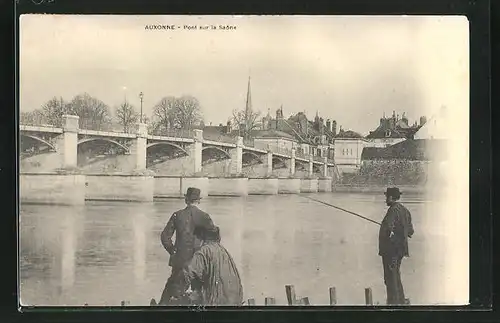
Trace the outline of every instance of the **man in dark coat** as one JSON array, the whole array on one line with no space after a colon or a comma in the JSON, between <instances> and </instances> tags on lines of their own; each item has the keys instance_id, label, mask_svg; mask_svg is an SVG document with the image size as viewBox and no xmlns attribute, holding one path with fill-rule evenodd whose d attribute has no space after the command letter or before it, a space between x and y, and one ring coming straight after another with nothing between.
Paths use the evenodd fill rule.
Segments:
<instances>
[{"instance_id":1,"label":"man in dark coat","mask_svg":"<svg viewBox=\"0 0 500 323\"><path fill-rule=\"evenodd\" d=\"M384 270L384 280L387 290L387 305L399 305L408 303L405 298L403 286L401 280L400 268L403 257L409 257L408 242L408 238L412 237L414 231L409 210L398 201L401 195L399 188L393 187L386 189L386 203L389 208L381 224L379 235L379 255L381 256Z\"/></svg>"},{"instance_id":2,"label":"man in dark coat","mask_svg":"<svg viewBox=\"0 0 500 323\"><path fill-rule=\"evenodd\" d=\"M203 241L203 245L194 255L188 266L184 268L185 287L196 284L194 290L196 297L191 298L197 300L198 305L221 306L241 306L243 302L243 289L240 276L235 263L228 251L220 244L220 235L218 226L210 229L200 228L197 233Z\"/></svg>"},{"instance_id":3,"label":"man in dark coat","mask_svg":"<svg viewBox=\"0 0 500 323\"><path fill-rule=\"evenodd\" d=\"M182 269L188 265L196 250L201 247L201 240L193 234L197 227L206 228L213 228L214 224L209 214L202 211L197 207L201 198L201 191L197 188L190 187L187 190L185 197L186 208L173 213L166 226L161 234L161 243L170 255L169 264L172 268L172 273L166 284L159 303L161 305L170 305L172 300L178 300L184 291L183 288L183 276ZM172 241L173 234L176 233L175 244Z\"/></svg>"}]
</instances>

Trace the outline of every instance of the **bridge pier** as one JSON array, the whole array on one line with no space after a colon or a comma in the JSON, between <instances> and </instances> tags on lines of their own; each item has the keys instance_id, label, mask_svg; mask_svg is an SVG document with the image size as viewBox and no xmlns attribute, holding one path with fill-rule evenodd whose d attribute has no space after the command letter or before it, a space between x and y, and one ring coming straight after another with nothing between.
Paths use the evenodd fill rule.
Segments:
<instances>
[{"instance_id":1,"label":"bridge pier","mask_svg":"<svg viewBox=\"0 0 500 323\"><path fill-rule=\"evenodd\" d=\"M77 166L77 154L78 140L79 120L79 116L69 115L63 115L63 133L56 140L56 150L59 157L59 168L71 168Z\"/></svg>"},{"instance_id":2,"label":"bridge pier","mask_svg":"<svg viewBox=\"0 0 500 323\"><path fill-rule=\"evenodd\" d=\"M189 153L191 157L192 166L193 172L195 175L201 173L202 171L202 160L203 138L203 130L198 129L194 129L194 143L191 145Z\"/></svg>"},{"instance_id":3,"label":"bridge pier","mask_svg":"<svg viewBox=\"0 0 500 323\"><path fill-rule=\"evenodd\" d=\"M314 172L313 165L313 156L309 156L308 172L308 176L311 177L312 177Z\"/></svg>"},{"instance_id":4,"label":"bridge pier","mask_svg":"<svg viewBox=\"0 0 500 323\"><path fill-rule=\"evenodd\" d=\"M295 173L296 154L296 152L295 148L292 148L291 151L290 168L290 174L292 177Z\"/></svg>"},{"instance_id":5,"label":"bridge pier","mask_svg":"<svg viewBox=\"0 0 500 323\"><path fill-rule=\"evenodd\" d=\"M273 154L271 150L269 148L265 157L266 173L266 175L269 176L273 175Z\"/></svg>"},{"instance_id":6,"label":"bridge pier","mask_svg":"<svg viewBox=\"0 0 500 323\"><path fill-rule=\"evenodd\" d=\"M132 144L129 151L130 153L129 157L131 160L131 166L132 170L146 170L147 142L147 125L142 123L138 123L137 138L133 140Z\"/></svg>"},{"instance_id":7,"label":"bridge pier","mask_svg":"<svg viewBox=\"0 0 500 323\"><path fill-rule=\"evenodd\" d=\"M324 162L322 172L322 176L324 177L328 177L328 161L327 157L324 157Z\"/></svg>"},{"instance_id":8,"label":"bridge pier","mask_svg":"<svg viewBox=\"0 0 500 323\"><path fill-rule=\"evenodd\" d=\"M230 166L230 174L233 175L240 175L242 172L242 168L243 162L242 164L243 146L243 137L237 137L236 147L230 151L230 159L231 157Z\"/></svg>"}]
</instances>

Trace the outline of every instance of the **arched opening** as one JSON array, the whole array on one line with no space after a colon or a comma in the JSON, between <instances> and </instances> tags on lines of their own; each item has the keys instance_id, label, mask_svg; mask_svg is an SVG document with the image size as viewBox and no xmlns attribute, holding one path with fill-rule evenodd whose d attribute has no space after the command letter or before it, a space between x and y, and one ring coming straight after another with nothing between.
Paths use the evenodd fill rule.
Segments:
<instances>
[{"instance_id":1,"label":"arched opening","mask_svg":"<svg viewBox=\"0 0 500 323\"><path fill-rule=\"evenodd\" d=\"M296 160L295 170L298 171L306 171L307 169L307 163L301 162Z\"/></svg>"},{"instance_id":2,"label":"arched opening","mask_svg":"<svg viewBox=\"0 0 500 323\"><path fill-rule=\"evenodd\" d=\"M263 163L259 155L258 155L253 152L248 151L244 151L242 155L242 164L245 166L251 166Z\"/></svg>"},{"instance_id":3,"label":"arched opening","mask_svg":"<svg viewBox=\"0 0 500 323\"><path fill-rule=\"evenodd\" d=\"M202 165L215 162L224 160L229 159L231 158L230 154L226 151L218 147L212 146L202 147Z\"/></svg>"},{"instance_id":4,"label":"arched opening","mask_svg":"<svg viewBox=\"0 0 500 323\"><path fill-rule=\"evenodd\" d=\"M105 138L88 138L79 140L77 148L77 162L78 166L82 166L95 163L102 160L118 155L123 155L129 153L129 148L126 146L114 140Z\"/></svg>"},{"instance_id":5,"label":"arched opening","mask_svg":"<svg viewBox=\"0 0 500 323\"><path fill-rule=\"evenodd\" d=\"M287 166L286 160L283 158L277 156L273 156L272 163L273 167L271 168L276 169L286 168Z\"/></svg>"},{"instance_id":6,"label":"arched opening","mask_svg":"<svg viewBox=\"0 0 500 323\"><path fill-rule=\"evenodd\" d=\"M184 157L188 155L188 152L182 147L176 144L168 142L158 142L154 143L148 144L147 148L146 163L147 167L167 161L172 159Z\"/></svg>"},{"instance_id":7,"label":"arched opening","mask_svg":"<svg viewBox=\"0 0 500 323\"><path fill-rule=\"evenodd\" d=\"M30 157L35 155L53 152L57 151L56 150L55 146L50 143L44 139L34 136L26 134L20 134L20 158L22 159Z\"/></svg>"}]
</instances>

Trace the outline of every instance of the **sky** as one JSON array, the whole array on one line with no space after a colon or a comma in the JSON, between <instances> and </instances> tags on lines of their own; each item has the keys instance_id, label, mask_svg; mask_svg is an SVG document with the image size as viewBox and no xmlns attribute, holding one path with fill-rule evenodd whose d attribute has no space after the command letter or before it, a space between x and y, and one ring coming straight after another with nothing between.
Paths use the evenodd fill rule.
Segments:
<instances>
[{"instance_id":1,"label":"sky","mask_svg":"<svg viewBox=\"0 0 500 323\"><path fill-rule=\"evenodd\" d=\"M244 109L248 79L250 75L253 108L265 115L270 109L272 116L282 104L285 117L302 111L312 118L318 113L321 117L337 121L338 126L365 134L377 127L383 114L405 113L412 123L422 115L432 115L445 105L451 114L469 110L469 37L468 22L465 17L413 16L136 16L95 15L23 15L20 19L20 111L30 111L40 107L54 95L69 100L76 95L86 92L108 104L112 110L126 98L136 107L140 106L139 92L144 92L143 111L150 116L153 106L164 96L194 95L200 102L205 123L226 123L234 109ZM182 25L233 25L236 30L183 30ZM180 30L147 30L144 26L153 24L180 25Z\"/></svg>"}]
</instances>

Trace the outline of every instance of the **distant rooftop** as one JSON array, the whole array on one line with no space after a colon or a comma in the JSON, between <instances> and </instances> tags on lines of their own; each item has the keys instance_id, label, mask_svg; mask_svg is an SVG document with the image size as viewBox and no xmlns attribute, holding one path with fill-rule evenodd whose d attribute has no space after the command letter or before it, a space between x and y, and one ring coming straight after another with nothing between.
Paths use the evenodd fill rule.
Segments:
<instances>
[{"instance_id":1,"label":"distant rooftop","mask_svg":"<svg viewBox=\"0 0 500 323\"><path fill-rule=\"evenodd\" d=\"M353 139L362 138L364 137L360 134L354 131L350 130L345 131L341 129L339 133L334 137L337 139Z\"/></svg>"},{"instance_id":2,"label":"distant rooftop","mask_svg":"<svg viewBox=\"0 0 500 323\"><path fill-rule=\"evenodd\" d=\"M254 130L251 132L251 136L255 138L284 138L288 139L295 140L294 136L286 132L272 129L267 129L269 130Z\"/></svg>"}]
</instances>

